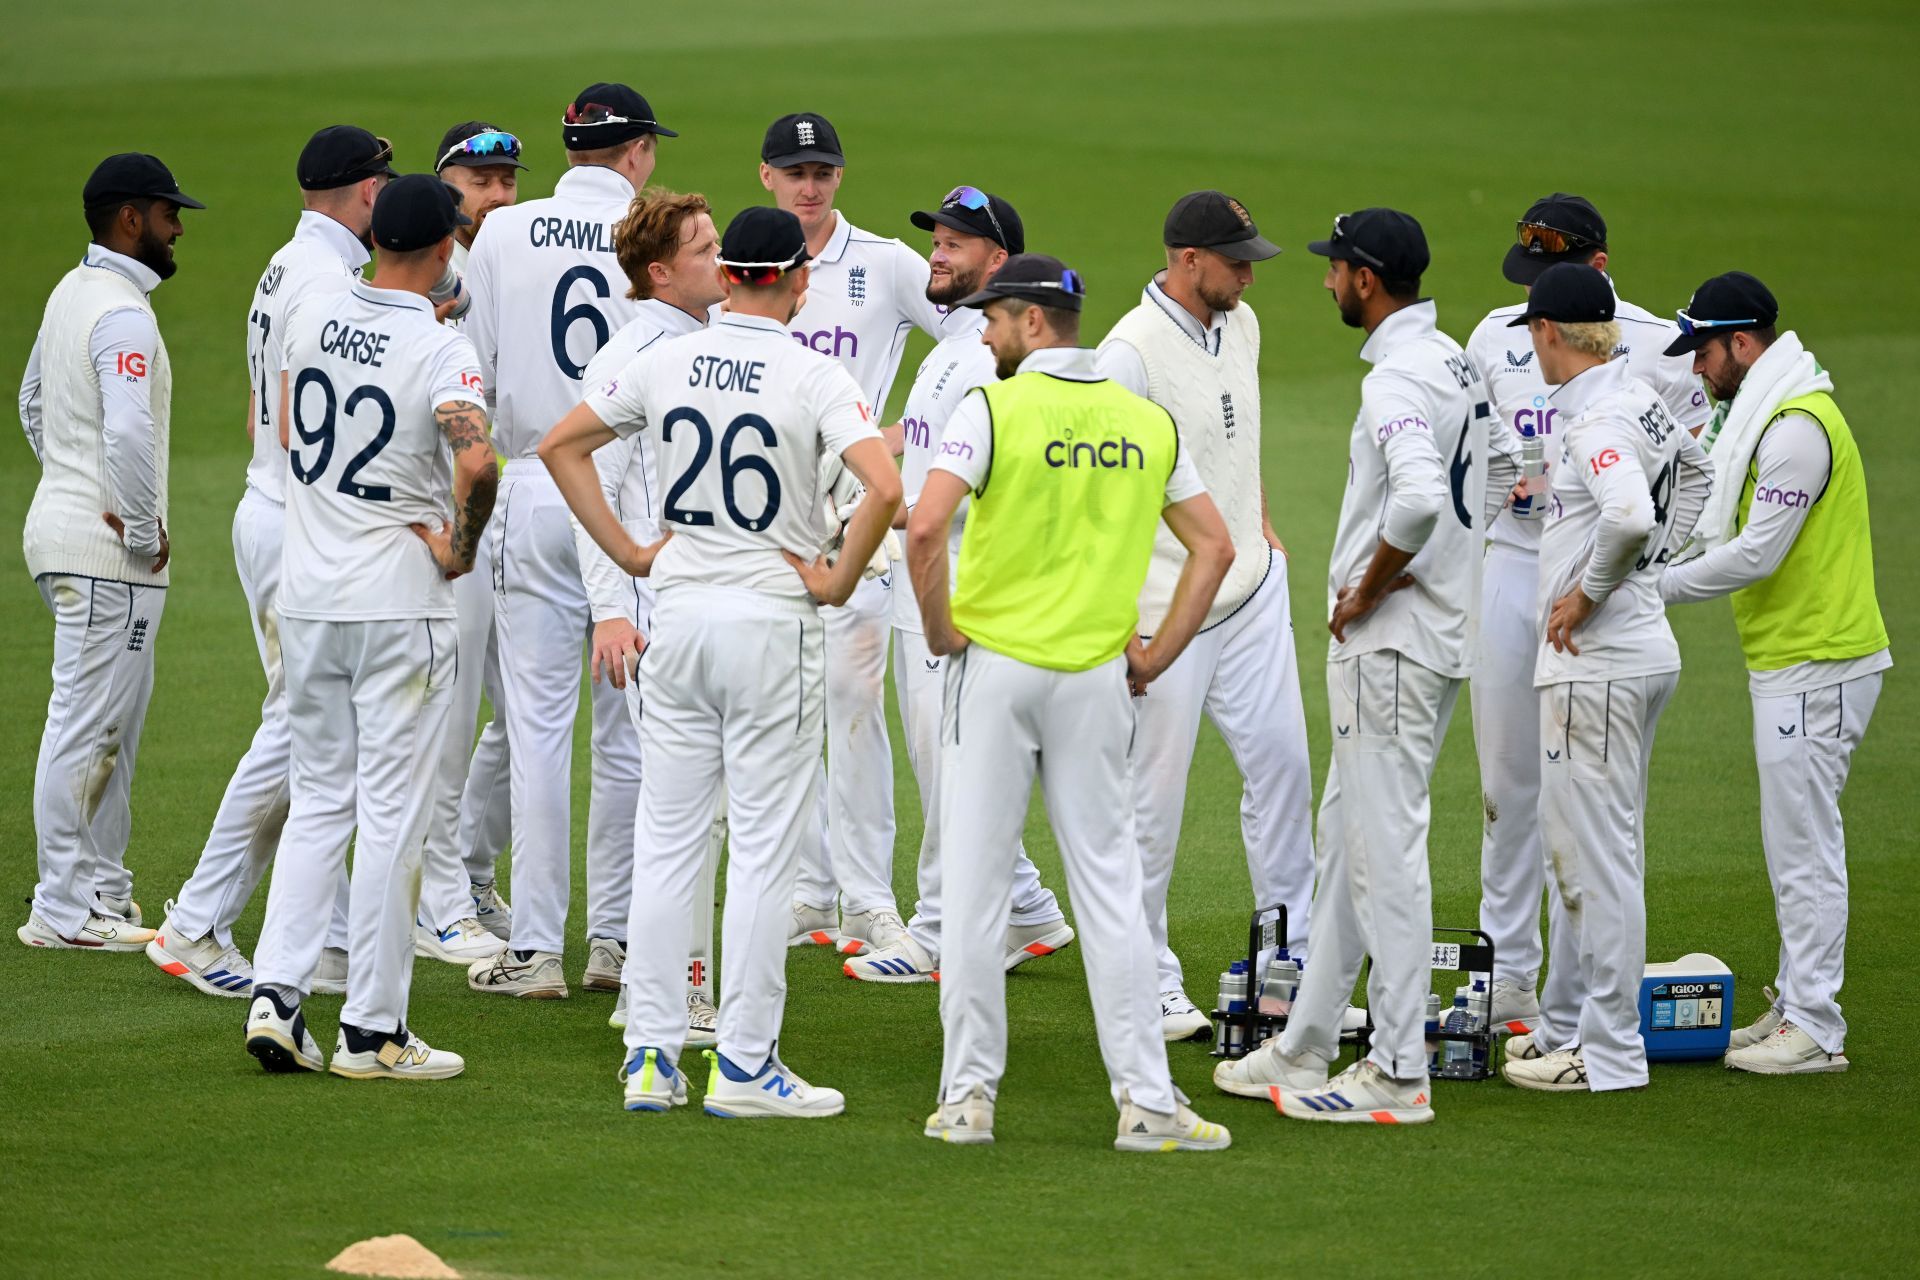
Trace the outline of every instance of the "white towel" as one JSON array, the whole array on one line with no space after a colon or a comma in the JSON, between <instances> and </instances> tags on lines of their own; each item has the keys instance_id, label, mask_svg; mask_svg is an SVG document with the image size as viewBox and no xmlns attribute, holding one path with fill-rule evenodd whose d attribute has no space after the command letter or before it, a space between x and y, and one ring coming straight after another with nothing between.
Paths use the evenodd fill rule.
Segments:
<instances>
[{"instance_id":1,"label":"white towel","mask_svg":"<svg viewBox=\"0 0 1920 1280\"><path fill-rule=\"evenodd\" d=\"M1832 391L1832 380L1791 330L1781 335L1749 369L1735 398L1721 410L1702 434L1702 443L1714 465L1714 485L1696 529L1692 550L1705 551L1730 540L1736 533L1734 525L1746 475L1763 431L1784 402L1817 391Z\"/></svg>"}]
</instances>

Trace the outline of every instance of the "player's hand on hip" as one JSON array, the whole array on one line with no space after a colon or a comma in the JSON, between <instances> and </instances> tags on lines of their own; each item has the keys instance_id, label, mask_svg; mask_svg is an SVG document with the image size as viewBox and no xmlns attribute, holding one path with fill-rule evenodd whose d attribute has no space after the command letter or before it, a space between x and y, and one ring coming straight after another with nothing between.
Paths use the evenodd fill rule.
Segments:
<instances>
[{"instance_id":1,"label":"player's hand on hip","mask_svg":"<svg viewBox=\"0 0 1920 1280\"><path fill-rule=\"evenodd\" d=\"M599 683L603 674L615 689L625 689L632 669L630 663L637 660L646 643L645 637L627 619L616 617L595 624L592 634L590 666L594 682Z\"/></svg>"},{"instance_id":2,"label":"player's hand on hip","mask_svg":"<svg viewBox=\"0 0 1920 1280\"><path fill-rule=\"evenodd\" d=\"M1409 574L1402 574L1391 580L1377 595L1365 595L1356 587L1343 587L1337 592L1335 608L1329 622L1329 630L1337 641L1345 643L1347 628L1373 611L1388 595L1414 585L1416 580Z\"/></svg>"},{"instance_id":3,"label":"player's hand on hip","mask_svg":"<svg viewBox=\"0 0 1920 1280\"><path fill-rule=\"evenodd\" d=\"M156 519L159 548L151 572L158 573L164 570L170 559L170 543L165 530L163 522ZM125 524L115 513L102 513L104 523L113 531L124 546L126 542Z\"/></svg>"},{"instance_id":4,"label":"player's hand on hip","mask_svg":"<svg viewBox=\"0 0 1920 1280\"><path fill-rule=\"evenodd\" d=\"M455 579L472 570L472 561L462 562L452 548L452 527L450 523L443 523L437 528L430 529L426 524L416 522L409 525L410 529L425 543L436 564L448 580Z\"/></svg>"},{"instance_id":5,"label":"player's hand on hip","mask_svg":"<svg viewBox=\"0 0 1920 1280\"><path fill-rule=\"evenodd\" d=\"M824 555L810 561L805 560L783 547L781 553L799 577L811 597L820 604L832 606L843 605L850 596L857 579L839 571L838 565L830 563Z\"/></svg>"},{"instance_id":6,"label":"player's hand on hip","mask_svg":"<svg viewBox=\"0 0 1920 1280\"><path fill-rule=\"evenodd\" d=\"M1563 652L1578 656L1580 652L1572 637L1572 632L1582 625L1598 606L1577 587L1555 601L1550 611L1546 634L1547 641L1556 652Z\"/></svg>"},{"instance_id":7,"label":"player's hand on hip","mask_svg":"<svg viewBox=\"0 0 1920 1280\"><path fill-rule=\"evenodd\" d=\"M1131 696L1142 697L1146 695L1148 686L1165 669L1158 665L1143 641L1137 635L1130 638L1125 649L1128 688Z\"/></svg>"},{"instance_id":8,"label":"player's hand on hip","mask_svg":"<svg viewBox=\"0 0 1920 1280\"><path fill-rule=\"evenodd\" d=\"M654 560L674 534L670 529L658 540L649 544L632 544L622 553L611 557L620 568L633 577L649 577Z\"/></svg>"}]
</instances>

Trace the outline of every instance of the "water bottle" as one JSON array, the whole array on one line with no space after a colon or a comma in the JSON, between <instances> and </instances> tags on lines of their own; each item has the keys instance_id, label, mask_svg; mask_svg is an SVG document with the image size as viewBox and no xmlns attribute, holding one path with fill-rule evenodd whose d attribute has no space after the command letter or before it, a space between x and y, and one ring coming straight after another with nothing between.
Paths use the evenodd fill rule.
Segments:
<instances>
[{"instance_id":1,"label":"water bottle","mask_svg":"<svg viewBox=\"0 0 1920 1280\"><path fill-rule=\"evenodd\" d=\"M1301 974L1299 965L1290 958L1286 949L1282 947L1268 966L1258 1001L1258 1013L1283 1016L1288 1014L1297 992Z\"/></svg>"},{"instance_id":2,"label":"water bottle","mask_svg":"<svg viewBox=\"0 0 1920 1280\"><path fill-rule=\"evenodd\" d=\"M1441 999L1438 993L1430 992L1427 997L1425 1020L1425 1050L1428 1057L1429 1075L1438 1075L1441 1063L1439 1042L1435 1037L1440 1029L1441 1011Z\"/></svg>"},{"instance_id":3,"label":"water bottle","mask_svg":"<svg viewBox=\"0 0 1920 1280\"><path fill-rule=\"evenodd\" d=\"M1442 1042L1442 1064L1440 1076L1450 1079L1467 1079L1473 1075L1471 1043L1462 1039L1449 1039ZM1456 994L1452 1008L1446 1016L1444 1028L1449 1033L1463 1034L1472 1031L1472 1018L1466 994Z\"/></svg>"},{"instance_id":4,"label":"water bottle","mask_svg":"<svg viewBox=\"0 0 1920 1280\"><path fill-rule=\"evenodd\" d=\"M1236 960L1230 966L1229 970L1221 975L1216 1008L1221 1017L1216 1019L1216 1039L1214 1050L1215 1055L1236 1058L1242 1056L1246 1051L1244 1028L1238 1017L1246 1012L1248 1005L1248 970L1246 961Z\"/></svg>"},{"instance_id":5,"label":"water bottle","mask_svg":"<svg viewBox=\"0 0 1920 1280\"><path fill-rule=\"evenodd\" d=\"M1512 502L1511 511L1515 519L1532 520L1543 514L1545 505L1541 500L1547 489L1545 478L1546 469L1544 441L1537 428L1522 438L1522 478L1524 486L1524 495Z\"/></svg>"},{"instance_id":6,"label":"water bottle","mask_svg":"<svg viewBox=\"0 0 1920 1280\"><path fill-rule=\"evenodd\" d=\"M1490 1004L1491 995L1486 975L1474 975L1468 994L1468 1008L1472 1018L1472 1031L1483 1032L1489 1028L1491 1011ZM1471 1058L1476 1077L1488 1071L1486 1048L1476 1041L1472 1046Z\"/></svg>"},{"instance_id":7,"label":"water bottle","mask_svg":"<svg viewBox=\"0 0 1920 1280\"><path fill-rule=\"evenodd\" d=\"M464 287L463 277L454 270L450 261L440 279L429 291L429 299L436 308L452 299L456 300L454 307L447 318L454 321L462 320L471 308L471 295Z\"/></svg>"}]
</instances>

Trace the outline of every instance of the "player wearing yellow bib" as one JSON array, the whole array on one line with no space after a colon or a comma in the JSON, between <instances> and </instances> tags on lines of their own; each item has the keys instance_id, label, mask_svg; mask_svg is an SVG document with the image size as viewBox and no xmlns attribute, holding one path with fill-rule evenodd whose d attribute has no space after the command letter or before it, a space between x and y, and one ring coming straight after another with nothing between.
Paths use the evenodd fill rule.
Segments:
<instances>
[{"instance_id":1,"label":"player wearing yellow bib","mask_svg":"<svg viewBox=\"0 0 1920 1280\"><path fill-rule=\"evenodd\" d=\"M1094 373L1092 352L1077 345L1084 292L1078 275L1050 256L1023 254L1009 258L985 287L956 305L983 308L1001 382L985 385L955 412L908 524L909 563L930 653L947 656L939 796L946 917L941 990L944 1049L940 1105L924 1127L927 1136L960 1142L992 1142L993 1106L1006 1052L1004 944L1026 797L1038 775L1075 905L1100 1046L1120 1115L1117 1149L1149 1151L1224 1149L1228 1132L1195 1116L1169 1076L1158 1016L1156 954L1145 913L1126 762L1134 722L1127 686L1142 689L1173 662L1201 625L1234 554L1228 530L1185 455L1167 412ZM1162 517L1189 553L1164 623L1144 647L1136 637L1139 598ZM969 492L973 496L949 599L947 558L951 518Z\"/></svg>"}]
</instances>

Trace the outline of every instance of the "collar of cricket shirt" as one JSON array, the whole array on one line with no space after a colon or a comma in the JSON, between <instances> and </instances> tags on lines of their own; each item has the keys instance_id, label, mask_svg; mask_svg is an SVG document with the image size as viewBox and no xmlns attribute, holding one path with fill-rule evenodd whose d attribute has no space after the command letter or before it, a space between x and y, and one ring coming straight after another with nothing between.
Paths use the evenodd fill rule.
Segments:
<instances>
[{"instance_id":1,"label":"collar of cricket shirt","mask_svg":"<svg viewBox=\"0 0 1920 1280\"><path fill-rule=\"evenodd\" d=\"M1077 346L1041 348L1031 351L1020 363L1017 373L1039 372L1075 381L1101 381L1094 368L1094 350Z\"/></svg>"},{"instance_id":2,"label":"collar of cricket shirt","mask_svg":"<svg viewBox=\"0 0 1920 1280\"><path fill-rule=\"evenodd\" d=\"M1630 374L1625 360L1612 360L1587 369L1551 390L1549 397L1560 411L1575 415L1580 414L1601 397L1620 388Z\"/></svg>"},{"instance_id":3,"label":"collar of cricket shirt","mask_svg":"<svg viewBox=\"0 0 1920 1280\"><path fill-rule=\"evenodd\" d=\"M1433 299L1422 299L1391 314L1377 326L1360 349L1360 358L1371 364L1378 364L1399 348L1435 330L1437 326L1437 308Z\"/></svg>"},{"instance_id":4,"label":"collar of cricket shirt","mask_svg":"<svg viewBox=\"0 0 1920 1280\"><path fill-rule=\"evenodd\" d=\"M125 277L139 288L143 294L151 294L160 282L158 274L141 262L95 243L90 243L83 258L83 265L110 270Z\"/></svg>"},{"instance_id":5,"label":"collar of cricket shirt","mask_svg":"<svg viewBox=\"0 0 1920 1280\"><path fill-rule=\"evenodd\" d=\"M1212 310L1208 325L1203 328L1190 311L1166 293L1163 283L1166 273L1163 269L1150 280L1143 293L1145 300L1161 309L1178 325L1188 338L1212 355L1219 354L1228 317L1226 312Z\"/></svg>"}]
</instances>

